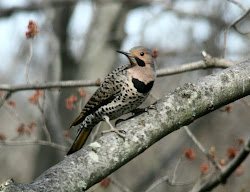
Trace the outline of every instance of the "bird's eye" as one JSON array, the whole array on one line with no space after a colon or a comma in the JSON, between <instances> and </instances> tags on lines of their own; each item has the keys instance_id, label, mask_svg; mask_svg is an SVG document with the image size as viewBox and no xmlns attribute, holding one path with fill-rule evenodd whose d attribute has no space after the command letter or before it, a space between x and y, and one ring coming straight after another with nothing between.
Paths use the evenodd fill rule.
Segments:
<instances>
[{"instance_id":1,"label":"bird's eye","mask_svg":"<svg viewBox=\"0 0 250 192\"><path fill-rule=\"evenodd\" d=\"M143 56L144 56L144 52L141 52L140 55Z\"/></svg>"}]
</instances>

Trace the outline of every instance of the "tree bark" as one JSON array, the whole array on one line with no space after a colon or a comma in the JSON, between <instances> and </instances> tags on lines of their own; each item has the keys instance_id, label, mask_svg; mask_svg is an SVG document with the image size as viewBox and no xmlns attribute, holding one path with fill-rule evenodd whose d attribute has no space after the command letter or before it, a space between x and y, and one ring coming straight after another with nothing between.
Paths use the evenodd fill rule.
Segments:
<instances>
[{"instance_id":1,"label":"tree bark","mask_svg":"<svg viewBox=\"0 0 250 192\"><path fill-rule=\"evenodd\" d=\"M163 98L156 103L155 109L151 109L147 112L120 124L117 127L127 132L124 140L113 133L105 135L81 150L67 157L62 161L48 170L30 184L26 184L12 183L7 186L5 191L81 191L87 189L113 172L144 151L160 139L183 126L191 123L196 119L209 113L225 105L250 94L250 59L215 74L200 79L195 83L188 83L178 88L170 94L166 94Z\"/></svg>"},{"instance_id":2,"label":"tree bark","mask_svg":"<svg viewBox=\"0 0 250 192\"><path fill-rule=\"evenodd\" d=\"M78 73L78 79L88 79L92 80L98 78L102 78L106 76L112 69L116 63L117 59L117 54L115 50L119 49L123 39L125 38L124 25L127 13L128 13L129 9L127 5L121 1L113 1L113 0L107 3L103 3L96 0L96 6L93 12L93 16L92 20L86 39L85 47Z\"/></svg>"}]
</instances>

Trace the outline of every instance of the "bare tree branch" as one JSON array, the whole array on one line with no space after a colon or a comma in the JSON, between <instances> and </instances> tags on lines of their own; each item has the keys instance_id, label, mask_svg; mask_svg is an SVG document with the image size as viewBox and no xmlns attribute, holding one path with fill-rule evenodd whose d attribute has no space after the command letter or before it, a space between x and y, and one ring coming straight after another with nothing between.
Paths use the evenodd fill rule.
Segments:
<instances>
[{"instance_id":1,"label":"bare tree branch","mask_svg":"<svg viewBox=\"0 0 250 192\"><path fill-rule=\"evenodd\" d=\"M81 0L51 0L49 1L32 1L29 5L25 6L14 6L9 8L3 9L0 10L0 17L7 17L13 14L14 13L22 11L34 11L42 9L49 7L67 6L73 5Z\"/></svg>"},{"instance_id":2,"label":"bare tree branch","mask_svg":"<svg viewBox=\"0 0 250 192\"><path fill-rule=\"evenodd\" d=\"M244 147L240 150L239 154L225 167L219 175L215 175L202 185L197 189L193 189L192 192L203 192L210 191L214 188L220 184L224 184L228 178L235 170L247 157L250 151L250 138L248 138L245 143Z\"/></svg>"},{"instance_id":3,"label":"bare tree branch","mask_svg":"<svg viewBox=\"0 0 250 192\"><path fill-rule=\"evenodd\" d=\"M232 66L234 63L231 61L223 59L216 58L212 58L208 55L204 55L204 60L201 60L196 62L185 64L180 65L180 66L157 70L157 77L160 77L170 75L177 74L185 72L197 70L201 69L214 68L226 68ZM1 86L0 88L1 90Z\"/></svg>"},{"instance_id":4,"label":"bare tree branch","mask_svg":"<svg viewBox=\"0 0 250 192\"><path fill-rule=\"evenodd\" d=\"M30 84L12 85L4 84L0 85L0 90L7 91L11 92L12 93L19 91L30 90L45 89L62 88L66 88L83 87L98 86L100 85L100 81L98 80L94 81L94 80L73 80L69 81L65 81L53 82L40 83Z\"/></svg>"},{"instance_id":5,"label":"bare tree branch","mask_svg":"<svg viewBox=\"0 0 250 192\"><path fill-rule=\"evenodd\" d=\"M75 153L67 157L62 161L45 172L33 182L29 184L12 183L7 186L5 191L73 191L79 191L86 190L93 185L103 179L141 153L163 137L180 128L191 123L196 119L227 104L250 94L250 83L249 79L250 67L250 59L246 61L224 70L218 73L200 79L195 83L188 83L178 88L171 93L164 96L161 100L157 102L154 109L149 109L147 113L142 114L125 122L119 123L118 128L126 131L126 138L124 139L113 133L107 134Z\"/></svg>"},{"instance_id":6,"label":"bare tree branch","mask_svg":"<svg viewBox=\"0 0 250 192\"><path fill-rule=\"evenodd\" d=\"M196 12L199 10L192 11L194 12L189 11L185 11L178 9L175 8L171 5L166 5L170 3L164 0L163 0L161 1L157 1L157 3L160 3L164 8L163 12L164 11L166 11L175 13L177 16L186 18L197 19L204 19L210 21L212 23L217 23L222 26L226 25L226 22L222 19L214 15L204 14L204 12L200 11L201 12ZM153 2L156 0L147 0Z\"/></svg>"},{"instance_id":7,"label":"bare tree branch","mask_svg":"<svg viewBox=\"0 0 250 192\"><path fill-rule=\"evenodd\" d=\"M22 145L20 146L29 145L41 145L51 147L59 150L64 151L66 152L68 149L69 148L62 145L48 141L36 139L35 140L23 141L11 141L13 140L2 141L0 142L0 146L5 146L3 145L12 146L18 146Z\"/></svg>"},{"instance_id":8,"label":"bare tree branch","mask_svg":"<svg viewBox=\"0 0 250 192\"><path fill-rule=\"evenodd\" d=\"M32 43L33 39L29 39L29 56L26 66L26 81L28 85L29 83L29 71L32 57L33 53L33 48Z\"/></svg>"},{"instance_id":9,"label":"bare tree branch","mask_svg":"<svg viewBox=\"0 0 250 192\"><path fill-rule=\"evenodd\" d=\"M38 99L37 104L39 110L41 114L42 120L42 128L45 134L48 141L51 142L52 142L51 136L47 127L45 118L44 109L46 96L45 92L44 92L42 104L41 105Z\"/></svg>"},{"instance_id":10,"label":"bare tree branch","mask_svg":"<svg viewBox=\"0 0 250 192\"><path fill-rule=\"evenodd\" d=\"M122 192L132 192L128 187L123 184L118 180L114 177L110 176L109 177L109 178L113 184L119 188Z\"/></svg>"},{"instance_id":11,"label":"bare tree branch","mask_svg":"<svg viewBox=\"0 0 250 192\"><path fill-rule=\"evenodd\" d=\"M0 107L2 107L2 106L7 99L11 96L11 92L8 91L8 92L3 95L1 99L0 97Z\"/></svg>"},{"instance_id":12,"label":"bare tree branch","mask_svg":"<svg viewBox=\"0 0 250 192\"><path fill-rule=\"evenodd\" d=\"M189 126L184 126L185 131L186 131L189 136L198 147L205 155L213 164L214 166L220 170L222 170L222 168L215 160L205 149L202 145L193 134L188 127Z\"/></svg>"},{"instance_id":13,"label":"bare tree branch","mask_svg":"<svg viewBox=\"0 0 250 192\"><path fill-rule=\"evenodd\" d=\"M22 11L34 11L42 9L51 7L68 6L73 6L77 3L85 0L55 0L43 1L39 1L33 0L29 5L25 6L14 6L10 8L2 9L0 11L0 17L7 17L13 14L14 13ZM127 3L134 7L150 4L146 1L128 1L125 3ZM108 3L116 1L119 1L117 0L104 0L106 1L103 3ZM104 2L96 1L98 3L102 3ZM121 2L125 0L120 0Z\"/></svg>"},{"instance_id":14,"label":"bare tree branch","mask_svg":"<svg viewBox=\"0 0 250 192\"><path fill-rule=\"evenodd\" d=\"M30 90L42 89L63 88L85 87L95 86L99 86L100 85L100 81L98 78L96 81L92 80L65 81L53 82L40 83L32 84L12 85L4 84L0 84L0 90L7 91L11 92L12 93L19 91ZM210 56L206 55L203 60L191 63L184 64L180 65L180 66L157 70L157 77L172 75L189 71L211 68L226 68L231 66L234 65L234 62L228 60L216 58L210 58Z\"/></svg>"},{"instance_id":15,"label":"bare tree branch","mask_svg":"<svg viewBox=\"0 0 250 192\"><path fill-rule=\"evenodd\" d=\"M247 16L250 12L250 7L249 9L245 11L243 15L242 15L238 18L225 29L224 34L224 47L223 54L223 58L225 58L226 50L227 42L227 38L228 30L232 27L236 29L236 28L235 26Z\"/></svg>"},{"instance_id":16,"label":"bare tree branch","mask_svg":"<svg viewBox=\"0 0 250 192\"><path fill-rule=\"evenodd\" d=\"M234 0L227 0L230 2L236 5L241 9L244 11L248 11L247 10L243 5L238 2Z\"/></svg>"}]
</instances>

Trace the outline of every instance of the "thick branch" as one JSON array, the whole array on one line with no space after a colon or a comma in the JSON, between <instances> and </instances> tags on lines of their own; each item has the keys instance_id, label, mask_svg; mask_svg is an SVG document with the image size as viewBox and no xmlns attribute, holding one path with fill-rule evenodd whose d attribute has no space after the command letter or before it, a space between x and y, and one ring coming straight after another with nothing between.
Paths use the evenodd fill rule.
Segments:
<instances>
[{"instance_id":1,"label":"thick branch","mask_svg":"<svg viewBox=\"0 0 250 192\"><path fill-rule=\"evenodd\" d=\"M5 191L81 191L87 189L113 172L141 153L160 139L183 126L191 123L196 119L204 115L236 100L250 94L250 82L249 78L250 70L250 60L241 63L217 73L200 79L195 83L188 83L172 92L156 103L155 108L147 110L149 111L127 121L118 124L118 128L123 129L126 133L126 138L123 139L113 133L108 134L101 137L97 140L75 153L67 157L62 161L48 170L30 184L26 184L12 183L8 185Z\"/></svg>"}]
</instances>

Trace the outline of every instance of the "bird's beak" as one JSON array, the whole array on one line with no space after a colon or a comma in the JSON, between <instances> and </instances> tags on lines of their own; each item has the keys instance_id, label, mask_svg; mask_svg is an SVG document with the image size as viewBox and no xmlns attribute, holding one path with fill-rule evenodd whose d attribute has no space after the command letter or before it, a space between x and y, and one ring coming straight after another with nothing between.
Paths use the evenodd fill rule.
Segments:
<instances>
[{"instance_id":1,"label":"bird's beak","mask_svg":"<svg viewBox=\"0 0 250 192\"><path fill-rule=\"evenodd\" d=\"M129 57L129 56L133 56L132 55L129 51L123 51L117 50L117 52L125 55Z\"/></svg>"}]
</instances>

